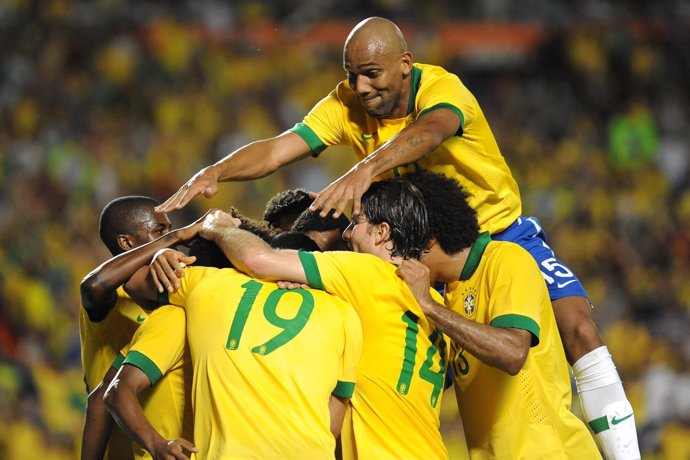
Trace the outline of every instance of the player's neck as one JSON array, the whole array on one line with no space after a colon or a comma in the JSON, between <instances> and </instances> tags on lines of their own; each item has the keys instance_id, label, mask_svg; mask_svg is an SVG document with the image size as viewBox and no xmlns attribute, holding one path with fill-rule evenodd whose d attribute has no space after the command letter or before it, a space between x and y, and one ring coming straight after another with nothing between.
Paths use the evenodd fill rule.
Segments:
<instances>
[{"instance_id":1,"label":"player's neck","mask_svg":"<svg viewBox=\"0 0 690 460\"><path fill-rule=\"evenodd\" d=\"M424 253L421 260L430 270L431 283L441 282L446 283L450 283L458 280L467 259L469 252L469 248L453 254L448 254L442 250L438 243L434 243L428 251Z\"/></svg>"}]
</instances>

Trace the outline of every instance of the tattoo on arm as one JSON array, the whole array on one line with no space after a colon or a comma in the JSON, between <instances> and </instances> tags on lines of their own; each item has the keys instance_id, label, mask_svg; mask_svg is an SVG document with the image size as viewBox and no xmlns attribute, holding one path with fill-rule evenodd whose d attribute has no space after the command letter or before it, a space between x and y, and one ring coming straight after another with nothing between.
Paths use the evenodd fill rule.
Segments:
<instances>
[{"instance_id":1,"label":"tattoo on arm","mask_svg":"<svg viewBox=\"0 0 690 460\"><path fill-rule=\"evenodd\" d=\"M408 137L402 145L397 145L393 146L391 154L387 157L377 157L375 161L378 166L385 166L393 162L399 158L405 156L409 152L416 148L423 143L423 136L420 134Z\"/></svg>"}]
</instances>

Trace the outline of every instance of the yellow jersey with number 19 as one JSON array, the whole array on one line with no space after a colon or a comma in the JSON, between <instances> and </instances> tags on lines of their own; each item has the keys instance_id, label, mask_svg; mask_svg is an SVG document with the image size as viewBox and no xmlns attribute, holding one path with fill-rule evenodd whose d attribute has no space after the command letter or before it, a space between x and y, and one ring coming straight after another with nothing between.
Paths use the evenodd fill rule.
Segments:
<instances>
[{"instance_id":1,"label":"yellow jersey with number 19","mask_svg":"<svg viewBox=\"0 0 690 460\"><path fill-rule=\"evenodd\" d=\"M440 173L457 180L469 193L469 205L477 211L480 228L493 234L503 231L519 217L522 211L518 186L499 149L489 125L476 99L457 76L438 66L414 63L410 77L411 83L407 117L395 119L378 119L368 115L356 95L349 87L347 80L342 82L307 114L302 123L298 123L292 130L306 141L315 156L329 146L344 145L352 147L360 160L371 154L408 126L432 110L445 109L453 111L460 120L460 129L456 135L446 140L433 151L410 165L399 167L381 175L387 177L421 169Z\"/></svg>"},{"instance_id":2,"label":"yellow jersey with number 19","mask_svg":"<svg viewBox=\"0 0 690 460\"><path fill-rule=\"evenodd\" d=\"M472 246L459 280L446 286L445 305L471 321L501 328L516 328L529 331L532 335L532 346L523 367L517 375L513 376L480 361L454 343L451 350L457 397L470 455L473 460L532 458L557 459L591 459L602 458L585 424L570 411L572 396L567 362L544 281L536 263L529 253L515 243L493 241L485 232Z\"/></svg>"},{"instance_id":3,"label":"yellow jersey with number 19","mask_svg":"<svg viewBox=\"0 0 690 460\"><path fill-rule=\"evenodd\" d=\"M341 440L344 459L382 459L393 458L416 459L444 459L448 456L439 431L439 416L447 354L447 348L442 334L427 321L413 295L403 280L396 275L394 265L370 254L347 252L312 253L300 251L299 254L310 286L323 289L344 299L354 306L360 317L363 333L362 355L358 369L356 390L352 400L352 408L343 426ZM430 291L442 302L437 292Z\"/></svg>"},{"instance_id":4,"label":"yellow jersey with number 19","mask_svg":"<svg viewBox=\"0 0 690 460\"><path fill-rule=\"evenodd\" d=\"M259 281L230 268L221 269L193 266L187 268L179 290L169 296L170 303L186 307L187 334L194 371L193 383L194 433L198 459L302 458L317 459L333 458L335 440L330 431L329 402L331 395L350 398L355 386L356 369L361 349L361 327L356 312L345 301L321 291L308 289L281 290L275 283Z\"/></svg>"}]
</instances>

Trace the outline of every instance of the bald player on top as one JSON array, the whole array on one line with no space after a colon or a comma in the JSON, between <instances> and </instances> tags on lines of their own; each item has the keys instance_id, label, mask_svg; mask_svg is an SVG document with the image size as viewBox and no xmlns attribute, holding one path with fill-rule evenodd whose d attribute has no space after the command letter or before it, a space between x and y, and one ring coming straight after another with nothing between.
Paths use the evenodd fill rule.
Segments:
<instances>
[{"instance_id":1,"label":"bald player on top","mask_svg":"<svg viewBox=\"0 0 690 460\"><path fill-rule=\"evenodd\" d=\"M477 212L481 232L488 232L494 240L512 241L526 249L536 260L544 277L568 360L573 369L585 417L601 444L607 458L626 459L640 458L633 412L610 354L600 338L592 318L591 305L583 286L575 275L554 253L546 243L546 236L537 218L523 216L519 189L500 151L487 121L476 99L457 76L438 66L415 63L400 29L386 18L372 17L357 24L345 41L343 63L347 78L313 107L301 123L273 138L256 141L233 152L218 162L199 171L158 209L166 212L183 207L198 193L210 197L217 192L218 182L254 179L268 175L282 166L310 156L317 156L330 145L346 145L352 148L360 160L352 169L323 190L311 206L312 210L320 209L323 216L332 208L336 218L353 200L353 216L359 215L361 197L375 179L421 169L440 173L457 180L470 194L469 203Z\"/></svg>"}]
</instances>

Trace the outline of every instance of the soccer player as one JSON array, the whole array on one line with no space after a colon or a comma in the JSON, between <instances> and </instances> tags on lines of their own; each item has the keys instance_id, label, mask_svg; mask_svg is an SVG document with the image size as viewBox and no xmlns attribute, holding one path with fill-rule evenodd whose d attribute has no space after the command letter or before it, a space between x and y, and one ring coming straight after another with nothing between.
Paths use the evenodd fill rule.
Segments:
<instances>
[{"instance_id":1,"label":"soccer player","mask_svg":"<svg viewBox=\"0 0 690 460\"><path fill-rule=\"evenodd\" d=\"M428 237L426 213L419 193L404 180L377 182L363 197L363 210L343 234L355 252L341 251L318 253L273 249L251 234L231 227L229 216L219 211L212 212L204 221L200 234L216 241L237 268L259 279L283 280L323 289L348 301L356 308L362 324L363 336L362 356L357 373L357 385L352 401L352 408L344 423L341 438L343 459L366 458L444 459L448 456L439 431L439 416L447 350L443 336L425 317L405 284L395 273L395 265L407 258L418 258ZM442 301L436 292L431 293Z\"/></svg>"},{"instance_id":2,"label":"soccer player","mask_svg":"<svg viewBox=\"0 0 690 460\"><path fill-rule=\"evenodd\" d=\"M355 386L356 369L361 349L362 331L356 311L344 301L321 291L306 289L285 290L272 283L251 278L231 268L193 266L187 268L179 289L162 302L184 307L187 318L187 334L194 371L192 394L194 410L194 439L198 459L237 458L332 458L346 408ZM144 269L127 282L127 288L135 298L146 300L160 299L158 289L147 279L148 269Z\"/></svg>"},{"instance_id":3,"label":"soccer player","mask_svg":"<svg viewBox=\"0 0 690 460\"><path fill-rule=\"evenodd\" d=\"M538 267L528 252L515 243L492 241L487 231L480 234L475 211L467 204L467 195L454 180L435 173L423 172L404 176L422 192L427 207L432 239L420 262L404 260L397 272L407 282L427 317L452 339L453 369L457 397L471 459L506 458L553 458L590 459L601 458L596 445L585 424L570 411L571 391L568 366L545 285ZM427 293L431 282L445 282L445 304L434 301Z\"/></svg>"},{"instance_id":4,"label":"soccer player","mask_svg":"<svg viewBox=\"0 0 690 460\"><path fill-rule=\"evenodd\" d=\"M136 196L126 196L114 200L104 207L100 217L99 230L101 239L115 257L98 266L82 280L80 287L82 309L79 314L82 363L87 391L91 393L88 399L82 446L82 458L102 458L110 436L106 458L119 459L132 458L131 442L118 428L111 433L112 420L100 398L105 388L99 386L119 352L131 339L135 331L148 316L148 312L134 302L124 291L121 286L136 270L148 263L158 250L184 242L197 231L186 228L170 232L170 220L165 214L153 210L158 202L148 197ZM190 263L195 259L187 258L182 252L175 252L168 264L178 268L179 262Z\"/></svg>"},{"instance_id":5,"label":"soccer player","mask_svg":"<svg viewBox=\"0 0 690 460\"><path fill-rule=\"evenodd\" d=\"M523 217L519 189L499 149L486 119L476 99L457 76L437 66L415 63L402 34L396 25L387 19L374 17L360 22L352 31L345 42L343 58L347 78L313 108L301 123L276 137L251 143L197 173L160 207L165 211L179 209L198 193L210 196L216 193L218 181L243 180L266 176L280 167L311 155L317 156L330 145L351 146L361 161L320 193L310 209L325 213L333 207L340 214L349 200L353 200L353 215L359 213L361 196L377 176L403 173L418 169L430 170L454 177L470 194L470 204L477 212L481 231L488 231L494 239L514 241L529 251L538 263L547 285L568 361L572 366L584 413L609 458L639 458L639 449L632 410L609 352L599 336L591 315L591 305L579 280L554 254L546 244L546 238L537 218ZM613 414L626 413L626 419L613 425Z\"/></svg>"}]
</instances>

